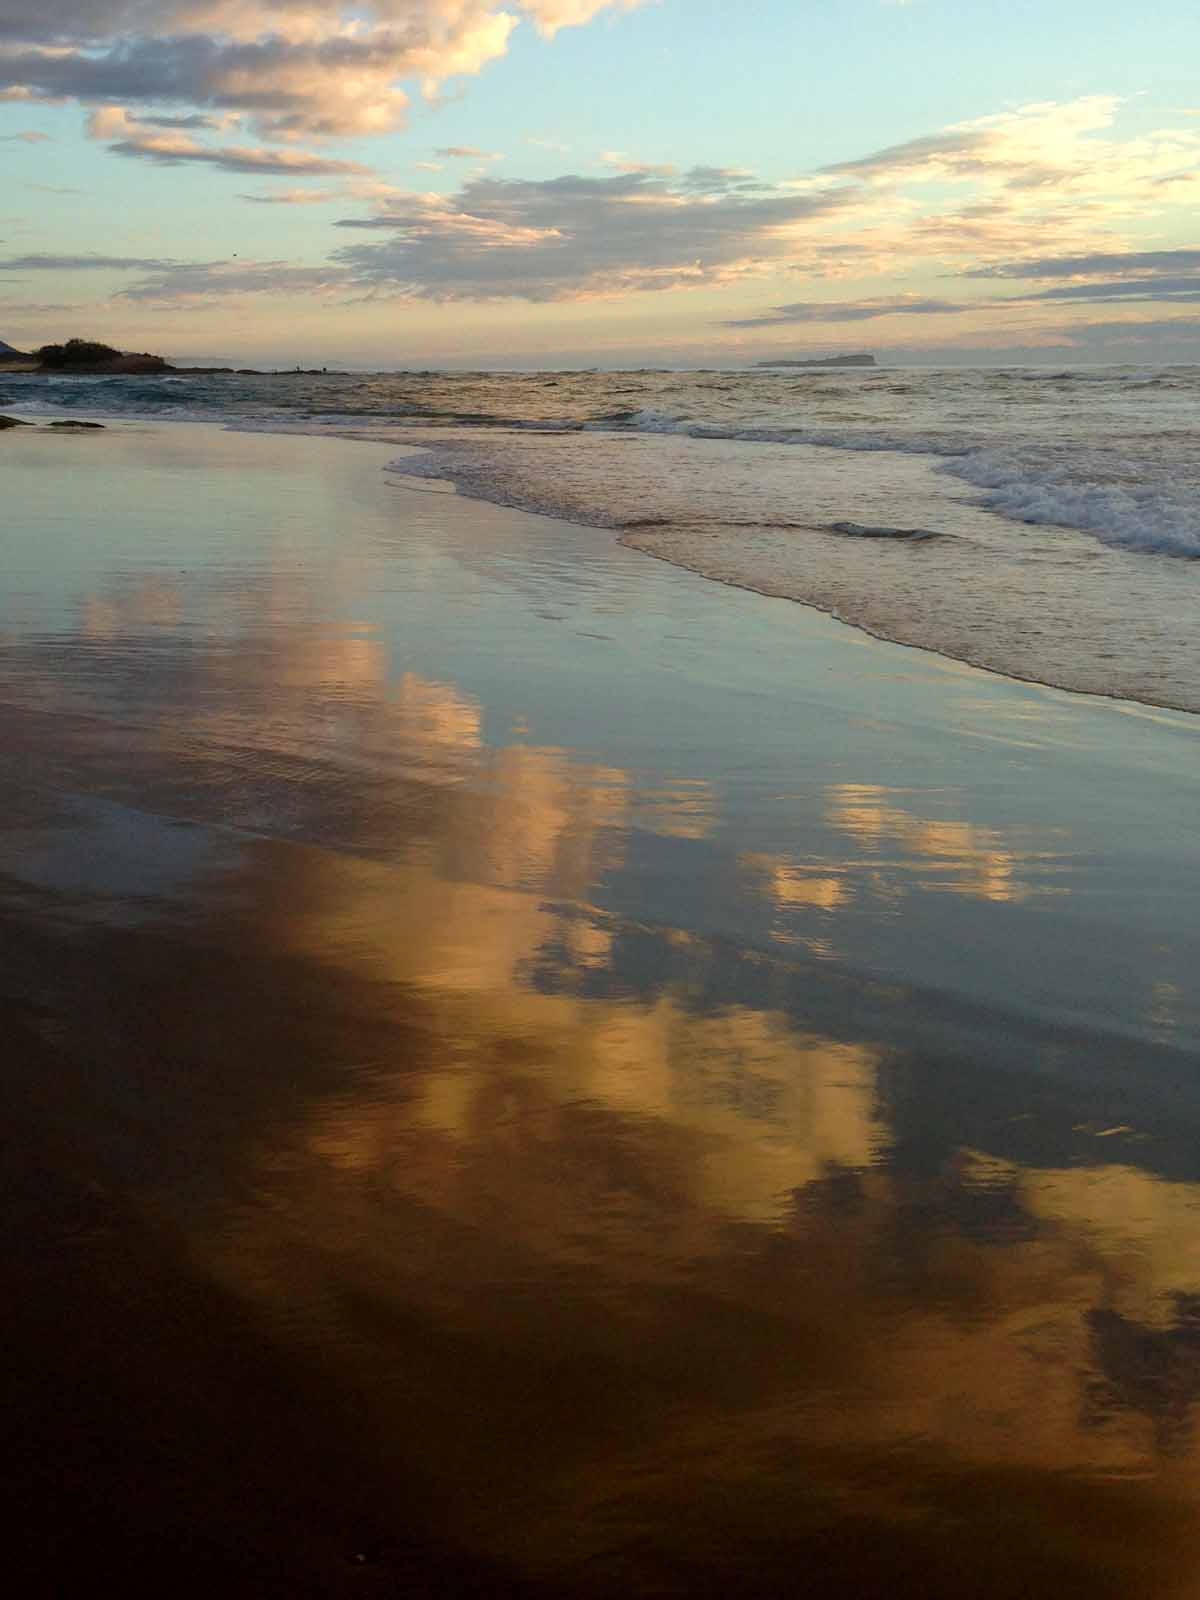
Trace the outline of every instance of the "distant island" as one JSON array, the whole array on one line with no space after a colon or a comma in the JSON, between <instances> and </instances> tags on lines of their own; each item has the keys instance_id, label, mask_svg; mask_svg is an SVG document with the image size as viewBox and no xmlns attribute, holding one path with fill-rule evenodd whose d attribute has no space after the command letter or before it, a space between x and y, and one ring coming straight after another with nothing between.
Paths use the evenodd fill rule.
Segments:
<instances>
[{"instance_id":1,"label":"distant island","mask_svg":"<svg viewBox=\"0 0 1200 1600\"><path fill-rule=\"evenodd\" d=\"M878 364L873 354L862 353L858 354L838 355L820 358L792 359L786 358L756 362L756 367L784 367L795 368L818 367L816 368L874 367Z\"/></svg>"}]
</instances>

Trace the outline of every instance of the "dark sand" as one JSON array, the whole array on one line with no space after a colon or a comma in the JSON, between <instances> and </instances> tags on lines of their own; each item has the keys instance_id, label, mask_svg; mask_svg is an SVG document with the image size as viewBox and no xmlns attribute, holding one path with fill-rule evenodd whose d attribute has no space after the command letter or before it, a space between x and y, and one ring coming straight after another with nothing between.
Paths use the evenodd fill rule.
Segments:
<instances>
[{"instance_id":1,"label":"dark sand","mask_svg":"<svg viewBox=\"0 0 1200 1600\"><path fill-rule=\"evenodd\" d=\"M0 450L7 588L0 606L0 1043L4 1092L4 1558L18 1594L506 1595L1186 1596L1200 1594L1200 1141L1196 721L1019 686L854 634L801 608L704 583L575 528L388 484L379 447L175 426L75 439L10 432Z\"/></svg>"}]
</instances>

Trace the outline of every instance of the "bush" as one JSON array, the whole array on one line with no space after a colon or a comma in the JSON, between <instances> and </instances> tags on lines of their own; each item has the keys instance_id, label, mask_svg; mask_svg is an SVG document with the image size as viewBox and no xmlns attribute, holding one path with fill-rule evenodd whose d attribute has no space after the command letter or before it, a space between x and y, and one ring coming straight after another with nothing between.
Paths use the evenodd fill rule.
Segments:
<instances>
[{"instance_id":1,"label":"bush","mask_svg":"<svg viewBox=\"0 0 1200 1600\"><path fill-rule=\"evenodd\" d=\"M98 364L120 359L122 352L101 343L74 338L61 345L51 344L40 348L34 353L44 366L54 367Z\"/></svg>"}]
</instances>

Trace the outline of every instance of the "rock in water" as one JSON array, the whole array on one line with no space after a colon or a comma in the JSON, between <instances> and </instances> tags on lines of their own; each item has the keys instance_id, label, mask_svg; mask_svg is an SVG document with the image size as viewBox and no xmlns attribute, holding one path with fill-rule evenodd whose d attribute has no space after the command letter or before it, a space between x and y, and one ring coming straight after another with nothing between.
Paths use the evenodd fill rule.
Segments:
<instances>
[{"instance_id":1,"label":"rock in water","mask_svg":"<svg viewBox=\"0 0 1200 1600\"><path fill-rule=\"evenodd\" d=\"M105 425L97 423L74 419L53 420L49 425L51 428L77 430L103 430Z\"/></svg>"},{"instance_id":2,"label":"rock in water","mask_svg":"<svg viewBox=\"0 0 1200 1600\"><path fill-rule=\"evenodd\" d=\"M849 521L842 521L825 525L827 531L855 537L917 542L942 537L937 531L920 528L906 528L864 525Z\"/></svg>"},{"instance_id":3,"label":"rock in water","mask_svg":"<svg viewBox=\"0 0 1200 1600\"><path fill-rule=\"evenodd\" d=\"M11 428L34 426L24 420L5 415L0 415L0 431Z\"/></svg>"}]
</instances>

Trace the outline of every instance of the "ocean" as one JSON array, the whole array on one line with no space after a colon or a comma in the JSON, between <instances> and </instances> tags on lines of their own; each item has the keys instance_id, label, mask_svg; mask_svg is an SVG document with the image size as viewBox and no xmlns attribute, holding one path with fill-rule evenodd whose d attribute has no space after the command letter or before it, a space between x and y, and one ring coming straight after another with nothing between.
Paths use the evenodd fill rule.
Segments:
<instances>
[{"instance_id":1,"label":"ocean","mask_svg":"<svg viewBox=\"0 0 1200 1600\"><path fill-rule=\"evenodd\" d=\"M713 579L813 605L873 634L1036 682L1185 710L1200 711L1200 663L1196 627L1200 590L1200 366L1040 369L791 369L732 371L427 372L168 375L161 377L0 377L0 411L217 421L230 427L368 437L409 447L396 464L406 478L615 533L624 543Z\"/></svg>"}]
</instances>

